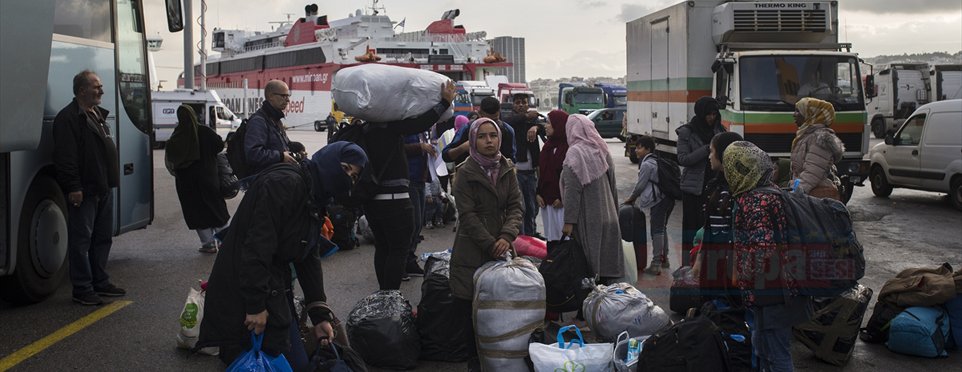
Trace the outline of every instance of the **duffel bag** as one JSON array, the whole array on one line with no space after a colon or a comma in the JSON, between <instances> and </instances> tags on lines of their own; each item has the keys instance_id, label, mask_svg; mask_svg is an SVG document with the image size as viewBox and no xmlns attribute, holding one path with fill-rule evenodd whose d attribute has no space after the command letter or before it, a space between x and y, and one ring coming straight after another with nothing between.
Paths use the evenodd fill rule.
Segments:
<instances>
[{"instance_id":1,"label":"duffel bag","mask_svg":"<svg viewBox=\"0 0 962 372\"><path fill-rule=\"evenodd\" d=\"M731 371L726 345L722 337L720 329L710 320L702 315L692 318L687 318L656 333L647 339L644 344L638 362L638 371L681 372L727 372Z\"/></svg>"},{"instance_id":2,"label":"duffel bag","mask_svg":"<svg viewBox=\"0 0 962 372\"><path fill-rule=\"evenodd\" d=\"M889 339L885 345L892 351L902 354L932 358L937 357L944 357L948 355L945 350L950 328L949 319L945 311L939 307L910 307L901 313L892 320L889 331Z\"/></svg>"}]
</instances>

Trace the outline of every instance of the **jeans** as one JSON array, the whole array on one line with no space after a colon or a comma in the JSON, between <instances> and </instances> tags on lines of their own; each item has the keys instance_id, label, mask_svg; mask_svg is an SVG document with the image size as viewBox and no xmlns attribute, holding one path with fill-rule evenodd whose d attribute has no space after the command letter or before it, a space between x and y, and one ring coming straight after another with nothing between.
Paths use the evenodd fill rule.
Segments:
<instances>
[{"instance_id":1,"label":"jeans","mask_svg":"<svg viewBox=\"0 0 962 372\"><path fill-rule=\"evenodd\" d=\"M410 245L410 253L407 259L408 263L412 262L417 265L417 260L416 251L423 226L424 226L425 198L425 183L411 181L409 187L410 200L413 207L413 230Z\"/></svg>"},{"instance_id":2,"label":"jeans","mask_svg":"<svg viewBox=\"0 0 962 372\"><path fill-rule=\"evenodd\" d=\"M536 219L539 209L536 198L537 184L537 170L524 171L520 169L517 173L518 183L523 199L524 208L523 221L520 234L531 236L537 233L537 228Z\"/></svg>"},{"instance_id":3,"label":"jeans","mask_svg":"<svg viewBox=\"0 0 962 372\"><path fill-rule=\"evenodd\" d=\"M758 358L758 367L760 372L789 372L793 371L793 364L791 352L791 348L792 328L790 327L761 330L756 327L752 332L752 343L754 351Z\"/></svg>"},{"instance_id":4,"label":"jeans","mask_svg":"<svg viewBox=\"0 0 962 372\"><path fill-rule=\"evenodd\" d=\"M374 267L380 290L395 290L400 288L401 278L405 271L407 258L411 253L410 248L414 230L414 209L410 199L398 199L396 200L372 200L365 203L364 211L375 238Z\"/></svg>"},{"instance_id":5,"label":"jeans","mask_svg":"<svg viewBox=\"0 0 962 372\"><path fill-rule=\"evenodd\" d=\"M690 252L693 247L694 237L697 231L703 227L705 221L704 208L707 198L706 194L698 195L691 194L684 192L682 199L683 206L682 227L682 266L691 266Z\"/></svg>"},{"instance_id":6,"label":"jeans","mask_svg":"<svg viewBox=\"0 0 962 372\"><path fill-rule=\"evenodd\" d=\"M667 222L674 207L675 200L669 197L665 198L652 207L650 213L650 228L652 239L653 250L652 255L652 262L659 264L668 261L668 253Z\"/></svg>"},{"instance_id":7,"label":"jeans","mask_svg":"<svg viewBox=\"0 0 962 372\"><path fill-rule=\"evenodd\" d=\"M68 248L69 274L73 287L73 296L94 292L96 288L102 288L109 284L109 276L105 270L112 243L112 230L113 214L112 193L108 192L105 196L84 195L82 203L78 206L68 205Z\"/></svg>"},{"instance_id":8,"label":"jeans","mask_svg":"<svg viewBox=\"0 0 962 372\"><path fill-rule=\"evenodd\" d=\"M203 246L205 246L211 243L215 240L215 235L222 230L228 226L226 225L221 227L211 228L196 229L195 231L197 234Z\"/></svg>"}]
</instances>

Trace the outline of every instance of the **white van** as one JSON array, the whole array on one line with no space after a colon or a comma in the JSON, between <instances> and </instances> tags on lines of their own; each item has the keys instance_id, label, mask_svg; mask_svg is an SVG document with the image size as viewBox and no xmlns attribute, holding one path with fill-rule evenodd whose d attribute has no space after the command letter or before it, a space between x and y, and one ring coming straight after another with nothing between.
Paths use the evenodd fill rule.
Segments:
<instances>
[{"instance_id":1,"label":"white van","mask_svg":"<svg viewBox=\"0 0 962 372\"><path fill-rule=\"evenodd\" d=\"M895 187L948 193L952 203L956 208L962 210L962 99L954 99L926 104L914 111L894 134L886 136L884 143L877 144L868 152L871 163L870 177L873 193L879 197L888 197Z\"/></svg>"},{"instance_id":2,"label":"white van","mask_svg":"<svg viewBox=\"0 0 962 372\"><path fill-rule=\"evenodd\" d=\"M227 108L214 90L203 91L179 89L174 91L156 91L151 93L154 131L154 140L155 146L162 146L169 138L177 124L176 110L182 104L188 104L193 108L198 117L198 122L214 129L223 139L231 131L236 129L241 124L241 119Z\"/></svg>"}]
</instances>

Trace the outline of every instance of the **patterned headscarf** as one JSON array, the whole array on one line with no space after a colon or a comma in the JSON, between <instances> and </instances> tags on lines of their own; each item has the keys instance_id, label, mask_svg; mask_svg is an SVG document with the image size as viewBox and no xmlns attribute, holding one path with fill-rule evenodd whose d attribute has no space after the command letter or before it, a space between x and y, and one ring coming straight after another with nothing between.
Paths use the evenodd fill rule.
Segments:
<instances>
[{"instance_id":1,"label":"patterned headscarf","mask_svg":"<svg viewBox=\"0 0 962 372\"><path fill-rule=\"evenodd\" d=\"M796 109L804 119L803 123L797 130L793 145L812 125L821 124L826 127L830 127L834 124L835 118L835 110L833 105L829 102L810 97L806 97L797 101L796 105Z\"/></svg>"},{"instance_id":2,"label":"patterned headscarf","mask_svg":"<svg viewBox=\"0 0 962 372\"><path fill-rule=\"evenodd\" d=\"M607 161L608 149L607 145L596 129L593 122L584 115L578 114L569 115L566 125L567 136L569 147L563 164L573 170L581 185L586 185L600 177L608 171L609 167Z\"/></svg>"},{"instance_id":3,"label":"patterned headscarf","mask_svg":"<svg viewBox=\"0 0 962 372\"><path fill-rule=\"evenodd\" d=\"M769 183L773 170L773 164L768 154L750 142L744 141L737 141L728 146L723 155L723 165L725 176L728 181L732 195L736 196L753 189L761 185Z\"/></svg>"},{"instance_id":4,"label":"patterned headscarf","mask_svg":"<svg viewBox=\"0 0 962 372\"><path fill-rule=\"evenodd\" d=\"M481 118L474 121L469 128L469 154L471 158L475 160L486 173L491 181L492 185L496 186L500 168L502 156L499 151L492 156L487 156L478 152L477 141L478 131L481 125L486 124L490 124L495 127L498 137L496 148L500 149L501 137L500 126L495 122L488 118Z\"/></svg>"}]
</instances>

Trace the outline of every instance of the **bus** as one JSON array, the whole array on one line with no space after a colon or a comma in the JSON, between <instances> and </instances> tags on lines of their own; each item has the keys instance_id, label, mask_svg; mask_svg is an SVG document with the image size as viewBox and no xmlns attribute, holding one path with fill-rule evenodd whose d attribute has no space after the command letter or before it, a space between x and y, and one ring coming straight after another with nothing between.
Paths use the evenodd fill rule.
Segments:
<instances>
[{"instance_id":1,"label":"bus","mask_svg":"<svg viewBox=\"0 0 962 372\"><path fill-rule=\"evenodd\" d=\"M150 92L142 0L33 0L0 2L0 54L4 55L0 63L0 151L0 294L5 300L22 304L42 301L56 290L66 277L67 233L65 194L56 181L52 157L53 152L52 123L57 113L73 100L72 79L80 71L89 69L99 75L105 88L101 106L110 111L107 121L117 145L121 177L119 187L113 190L114 212L113 231L115 235L147 226L153 220L153 161L151 145L152 126L150 104ZM183 26L179 0L168 0L168 23L168 27L173 33Z\"/></svg>"}]
</instances>

